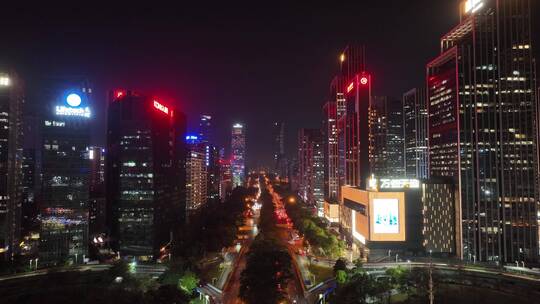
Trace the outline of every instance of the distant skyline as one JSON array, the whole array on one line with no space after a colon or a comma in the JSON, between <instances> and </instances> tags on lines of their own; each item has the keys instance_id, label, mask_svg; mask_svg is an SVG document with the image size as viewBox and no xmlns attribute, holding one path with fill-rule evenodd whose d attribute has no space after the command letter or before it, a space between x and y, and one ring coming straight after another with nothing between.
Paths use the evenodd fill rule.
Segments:
<instances>
[{"instance_id":1,"label":"distant skyline","mask_svg":"<svg viewBox=\"0 0 540 304\"><path fill-rule=\"evenodd\" d=\"M0 22L0 67L12 67L26 80L29 103L42 103L35 89L45 78L84 74L94 85L96 124L92 143L102 145L105 141L105 107L107 90L118 88L132 89L159 96L166 101L175 103L188 116L189 132L197 132L199 114L212 114L216 143L230 151L230 135L233 123L241 122L246 126L247 166L272 165L272 121L286 122L286 152L288 156L296 155L297 129L318 127L322 118L322 105L327 101L330 81L338 69L338 58L342 49L350 42L366 44L368 70L373 75L374 95L387 95L397 98L410 89L424 83L426 63L439 54L439 38L459 22L457 0L436 1L428 0L406 1L390 0L380 3L334 4L330 7L321 7L314 4L274 5L270 8L254 4L235 7L230 4L189 4L180 9L161 7L143 8L131 6L114 7L54 8L45 5L28 9L3 7L3 16ZM539 36L538 7L533 9L535 34Z\"/></svg>"}]
</instances>

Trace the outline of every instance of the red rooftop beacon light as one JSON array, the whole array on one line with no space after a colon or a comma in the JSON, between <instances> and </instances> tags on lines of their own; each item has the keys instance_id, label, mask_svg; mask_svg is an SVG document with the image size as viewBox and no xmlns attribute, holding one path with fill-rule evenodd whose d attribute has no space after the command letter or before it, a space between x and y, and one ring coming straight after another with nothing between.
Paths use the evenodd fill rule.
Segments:
<instances>
[{"instance_id":1,"label":"red rooftop beacon light","mask_svg":"<svg viewBox=\"0 0 540 304\"><path fill-rule=\"evenodd\" d=\"M114 95L115 99L119 99L125 96L126 96L126 91L122 90L116 90L114 93Z\"/></svg>"}]
</instances>

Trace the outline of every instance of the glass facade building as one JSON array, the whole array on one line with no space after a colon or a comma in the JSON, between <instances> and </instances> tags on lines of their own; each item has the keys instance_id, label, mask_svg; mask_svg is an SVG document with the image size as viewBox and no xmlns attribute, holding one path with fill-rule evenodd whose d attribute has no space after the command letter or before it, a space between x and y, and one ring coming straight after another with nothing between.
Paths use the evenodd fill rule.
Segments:
<instances>
[{"instance_id":1,"label":"glass facade building","mask_svg":"<svg viewBox=\"0 0 540 304\"><path fill-rule=\"evenodd\" d=\"M160 100L129 91L118 91L109 93L106 167L107 203L111 216L109 225L112 230L115 247L119 250L121 255L130 255L146 259L157 258L161 246L169 242L172 229L183 222L185 215L185 177L185 159L186 155L185 138L186 121L183 114Z\"/></svg>"},{"instance_id":2,"label":"glass facade building","mask_svg":"<svg viewBox=\"0 0 540 304\"><path fill-rule=\"evenodd\" d=\"M89 190L90 162L89 158L90 132L92 117L92 87L85 81L76 86L69 87L67 83L60 88L54 91L53 101L43 116L41 157L42 163L41 195L39 200L40 210L40 237L39 252L40 260L46 264L63 263L70 260L76 263L82 263L84 255L88 255L89 211Z\"/></svg>"},{"instance_id":3,"label":"glass facade building","mask_svg":"<svg viewBox=\"0 0 540 304\"><path fill-rule=\"evenodd\" d=\"M14 255L18 253L19 241L21 237L22 197L23 187L22 164L23 158L22 151L22 109L24 101L24 90L22 82L15 73L6 73L0 72L0 259L11 260Z\"/></svg>"},{"instance_id":4,"label":"glass facade building","mask_svg":"<svg viewBox=\"0 0 540 304\"><path fill-rule=\"evenodd\" d=\"M426 100L425 88L416 88L406 92L403 96L403 133L404 147L405 177L410 178L426 179L428 175L428 169L427 124L428 118Z\"/></svg>"},{"instance_id":5,"label":"glass facade building","mask_svg":"<svg viewBox=\"0 0 540 304\"><path fill-rule=\"evenodd\" d=\"M464 1L461 23L441 38L441 55L427 65L427 87L429 122L429 172L431 176L451 176L459 189L460 204L456 211L457 216L461 221L456 228L457 254L467 260L497 263L506 262L538 260L538 157L537 106L535 102L535 78L531 39L531 1L525 0Z\"/></svg>"},{"instance_id":6,"label":"glass facade building","mask_svg":"<svg viewBox=\"0 0 540 304\"><path fill-rule=\"evenodd\" d=\"M246 169L245 165L246 149L245 128L244 125L238 123L233 125L232 134L231 146L232 154L231 164L232 174L233 188L237 186L242 186L245 181L245 173Z\"/></svg>"}]
</instances>

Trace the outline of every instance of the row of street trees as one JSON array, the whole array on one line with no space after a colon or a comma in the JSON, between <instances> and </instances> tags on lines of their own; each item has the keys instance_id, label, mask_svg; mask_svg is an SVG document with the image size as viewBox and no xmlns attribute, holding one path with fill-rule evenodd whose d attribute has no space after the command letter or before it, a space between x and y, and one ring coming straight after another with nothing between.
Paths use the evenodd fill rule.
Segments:
<instances>
[{"instance_id":1,"label":"row of street trees","mask_svg":"<svg viewBox=\"0 0 540 304\"><path fill-rule=\"evenodd\" d=\"M277 233L274 216L274 208L271 195L266 190L261 197L263 204L260 215L259 224L260 232L251 245L247 257L246 267L241 275L240 297L247 303L252 304L256 303L261 304L274 304L280 302L285 298L287 285L289 281L293 276L292 269L291 258L286 249L277 238Z\"/></svg>"},{"instance_id":2,"label":"row of street trees","mask_svg":"<svg viewBox=\"0 0 540 304\"><path fill-rule=\"evenodd\" d=\"M210 253L220 252L222 248L232 246L236 237L238 227L242 225L244 219L242 214L246 207L246 198L255 196L257 192L257 188L252 188L236 187L230 198L224 202L210 202L199 209L189 216L185 224L176 231L172 249L172 254L174 259L181 259L185 264L190 262L194 264L199 261Z\"/></svg>"},{"instance_id":3,"label":"row of street trees","mask_svg":"<svg viewBox=\"0 0 540 304\"><path fill-rule=\"evenodd\" d=\"M367 273L359 260L352 269L347 269L345 260L339 259L334 266L334 272L336 279L337 287L329 298L329 303L388 303L392 294L399 294L410 301L417 299L426 299L428 287L428 273L426 269L422 268L415 268L409 269L401 267L391 268L387 269L384 274L380 274L376 275Z\"/></svg>"},{"instance_id":4,"label":"row of street trees","mask_svg":"<svg viewBox=\"0 0 540 304\"><path fill-rule=\"evenodd\" d=\"M318 217L313 215L313 214L302 201L294 197L290 200L286 200L285 206L287 214L291 219L296 230L302 235L303 235L309 246L318 254L332 258L338 258L342 256L344 252L345 246L344 242L340 240L337 236L333 234L327 229L327 225Z\"/></svg>"}]
</instances>

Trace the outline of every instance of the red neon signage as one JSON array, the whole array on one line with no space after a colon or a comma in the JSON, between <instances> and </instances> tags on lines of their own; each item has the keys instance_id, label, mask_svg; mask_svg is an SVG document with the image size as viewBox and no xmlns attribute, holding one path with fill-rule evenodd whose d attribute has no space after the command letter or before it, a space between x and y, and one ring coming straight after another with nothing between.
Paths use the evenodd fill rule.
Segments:
<instances>
[{"instance_id":1,"label":"red neon signage","mask_svg":"<svg viewBox=\"0 0 540 304\"><path fill-rule=\"evenodd\" d=\"M368 79L367 76L362 76L360 80L360 82L362 85L366 85L368 83Z\"/></svg>"},{"instance_id":2,"label":"red neon signage","mask_svg":"<svg viewBox=\"0 0 540 304\"><path fill-rule=\"evenodd\" d=\"M154 107L159 110L163 112L164 113L169 114L169 111L168 107L165 106L160 103L156 100L154 100L153 103Z\"/></svg>"},{"instance_id":3,"label":"red neon signage","mask_svg":"<svg viewBox=\"0 0 540 304\"><path fill-rule=\"evenodd\" d=\"M354 88L354 82L351 82L347 88L347 93L351 92Z\"/></svg>"}]
</instances>

